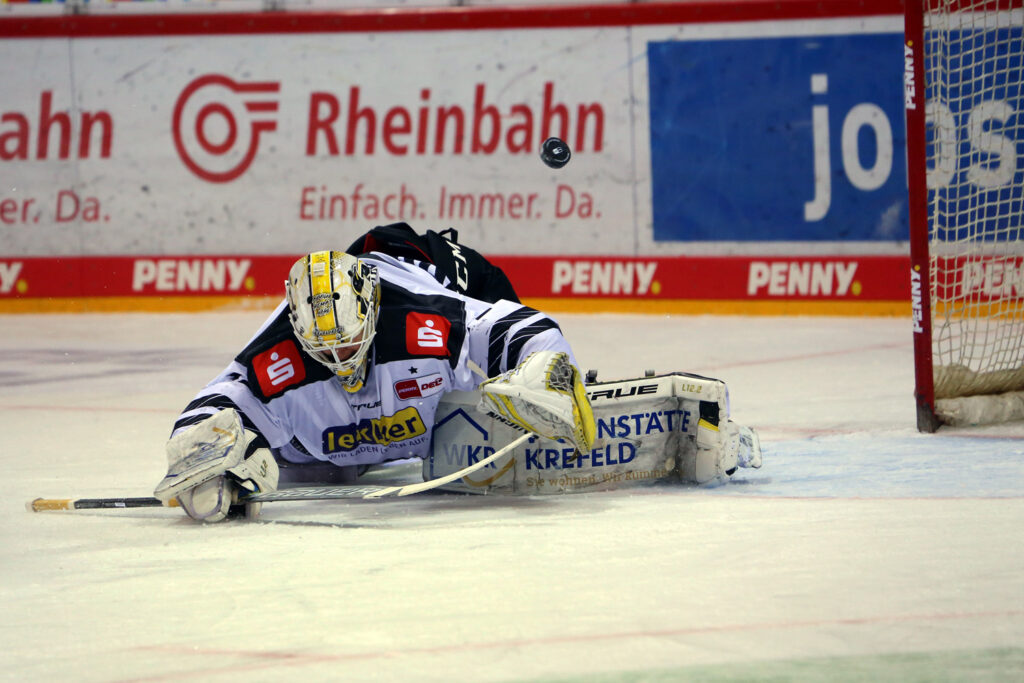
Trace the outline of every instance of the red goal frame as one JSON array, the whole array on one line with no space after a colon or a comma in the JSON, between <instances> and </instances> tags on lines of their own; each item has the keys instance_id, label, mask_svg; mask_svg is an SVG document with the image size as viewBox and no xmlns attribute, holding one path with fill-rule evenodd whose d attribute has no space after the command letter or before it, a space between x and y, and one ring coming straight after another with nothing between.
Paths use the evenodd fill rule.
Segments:
<instances>
[{"instance_id":1,"label":"red goal frame","mask_svg":"<svg viewBox=\"0 0 1024 683\"><path fill-rule=\"evenodd\" d=\"M924 45L924 5L927 0L907 0L905 10L904 88L907 129L907 142L910 245L911 287L917 428L923 432L934 432L941 424L934 411L935 404L932 347L931 294L929 284L930 255L927 192L925 94Z\"/></svg>"}]
</instances>

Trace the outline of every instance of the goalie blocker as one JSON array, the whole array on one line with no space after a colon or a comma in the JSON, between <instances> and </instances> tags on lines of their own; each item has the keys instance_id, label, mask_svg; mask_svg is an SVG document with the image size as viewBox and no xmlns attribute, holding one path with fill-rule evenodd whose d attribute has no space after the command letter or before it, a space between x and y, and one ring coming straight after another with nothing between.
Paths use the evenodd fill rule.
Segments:
<instances>
[{"instance_id":1,"label":"goalie blocker","mask_svg":"<svg viewBox=\"0 0 1024 683\"><path fill-rule=\"evenodd\" d=\"M682 373L586 385L586 390L592 404L596 427L595 441L588 452L579 452L567 441L536 437L488 466L442 488L453 491L515 495L530 495L607 490L658 482L690 483L712 485L722 484L740 467L761 467L761 450L756 432L729 420L727 385L720 380ZM445 476L488 456L521 433L478 410L478 392L452 392L441 402L435 423L431 453L423 464L423 477L427 480Z\"/></svg>"}]
</instances>

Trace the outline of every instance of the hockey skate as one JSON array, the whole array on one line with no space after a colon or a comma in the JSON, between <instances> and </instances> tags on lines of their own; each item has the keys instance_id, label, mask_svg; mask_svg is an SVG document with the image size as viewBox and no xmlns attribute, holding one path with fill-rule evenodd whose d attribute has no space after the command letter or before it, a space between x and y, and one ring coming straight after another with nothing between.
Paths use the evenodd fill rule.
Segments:
<instances>
[{"instance_id":1,"label":"hockey skate","mask_svg":"<svg viewBox=\"0 0 1024 683\"><path fill-rule=\"evenodd\" d=\"M692 462L690 471L684 471L684 478L700 483L723 483L739 468L760 468L762 463L760 443L756 431L727 419L718 425L706 420L701 419L698 425L696 439L696 456Z\"/></svg>"}]
</instances>

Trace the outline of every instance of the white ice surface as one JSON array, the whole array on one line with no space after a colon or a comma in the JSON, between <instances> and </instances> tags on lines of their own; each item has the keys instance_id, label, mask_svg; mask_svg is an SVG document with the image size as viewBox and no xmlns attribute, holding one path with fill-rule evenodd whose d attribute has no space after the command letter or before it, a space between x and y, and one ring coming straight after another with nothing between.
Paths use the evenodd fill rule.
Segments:
<instances>
[{"instance_id":1,"label":"white ice surface","mask_svg":"<svg viewBox=\"0 0 1024 683\"><path fill-rule=\"evenodd\" d=\"M684 370L722 378L730 385L734 419L761 430L766 465L717 488L664 488L559 497L418 497L388 502L340 501L267 504L262 525L240 521L203 528L170 509L28 513L24 506L31 498L146 496L164 473L163 442L178 411L241 347L265 314L0 316L0 680L151 681L176 680L334 681L742 680L776 676L783 680L1023 680L1024 669L1024 425L919 435L914 428L910 323L905 319L558 316L583 366L599 368L601 380L637 376L645 370Z\"/></svg>"}]
</instances>

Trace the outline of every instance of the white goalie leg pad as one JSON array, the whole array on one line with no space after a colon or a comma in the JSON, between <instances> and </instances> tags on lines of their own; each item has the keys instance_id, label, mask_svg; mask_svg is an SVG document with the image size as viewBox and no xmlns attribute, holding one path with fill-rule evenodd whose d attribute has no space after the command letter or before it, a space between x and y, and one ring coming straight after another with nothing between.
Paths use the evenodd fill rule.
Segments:
<instances>
[{"instance_id":1,"label":"white goalie leg pad","mask_svg":"<svg viewBox=\"0 0 1024 683\"><path fill-rule=\"evenodd\" d=\"M277 464L268 449L259 449L246 458L245 453L256 434L243 428L241 418L235 410L222 411L173 437L167 444L168 472L154 490L154 496L166 504L175 497L190 517L205 521L219 521L226 517L231 505L236 502L240 488L250 492L276 490L279 476ZM246 512L251 515L258 513L258 506Z\"/></svg>"},{"instance_id":2,"label":"white goalie leg pad","mask_svg":"<svg viewBox=\"0 0 1024 683\"><path fill-rule=\"evenodd\" d=\"M582 452L590 452L596 433L595 419L579 371L564 352L540 351L530 355L519 366L496 377L487 380L480 385L481 397L478 406L479 410L515 428L551 439L568 439Z\"/></svg>"},{"instance_id":3,"label":"white goalie leg pad","mask_svg":"<svg viewBox=\"0 0 1024 683\"><path fill-rule=\"evenodd\" d=\"M684 416L675 397L663 394L656 396L632 396L624 401L601 399L591 405L600 433L588 451L579 451L573 444L538 437L520 445L506 456L469 475L444 486L444 490L505 495L545 495L608 490L649 485L659 482L678 482L677 467ZM517 438L521 431L478 409L479 395L475 392L451 392L440 403L429 456L424 460L423 477L428 480L447 476L492 454ZM692 439L686 438L688 450L693 451ZM695 428L696 420L689 424Z\"/></svg>"},{"instance_id":4,"label":"white goalie leg pad","mask_svg":"<svg viewBox=\"0 0 1024 683\"><path fill-rule=\"evenodd\" d=\"M755 431L729 419L728 391L724 381L686 373L671 374L590 384L586 387L597 429L591 451L580 452L569 445L535 438L480 470L443 488L465 492L529 495L607 490L663 482L716 486L723 483L740 468L761 466L761 448ZM426 480L447 476L490 455L516 438L521 428L513 429L481 400L478 392L452 392L440 403L429 456L424 462L423 475Z\"/></svg>"}]
</instances>

